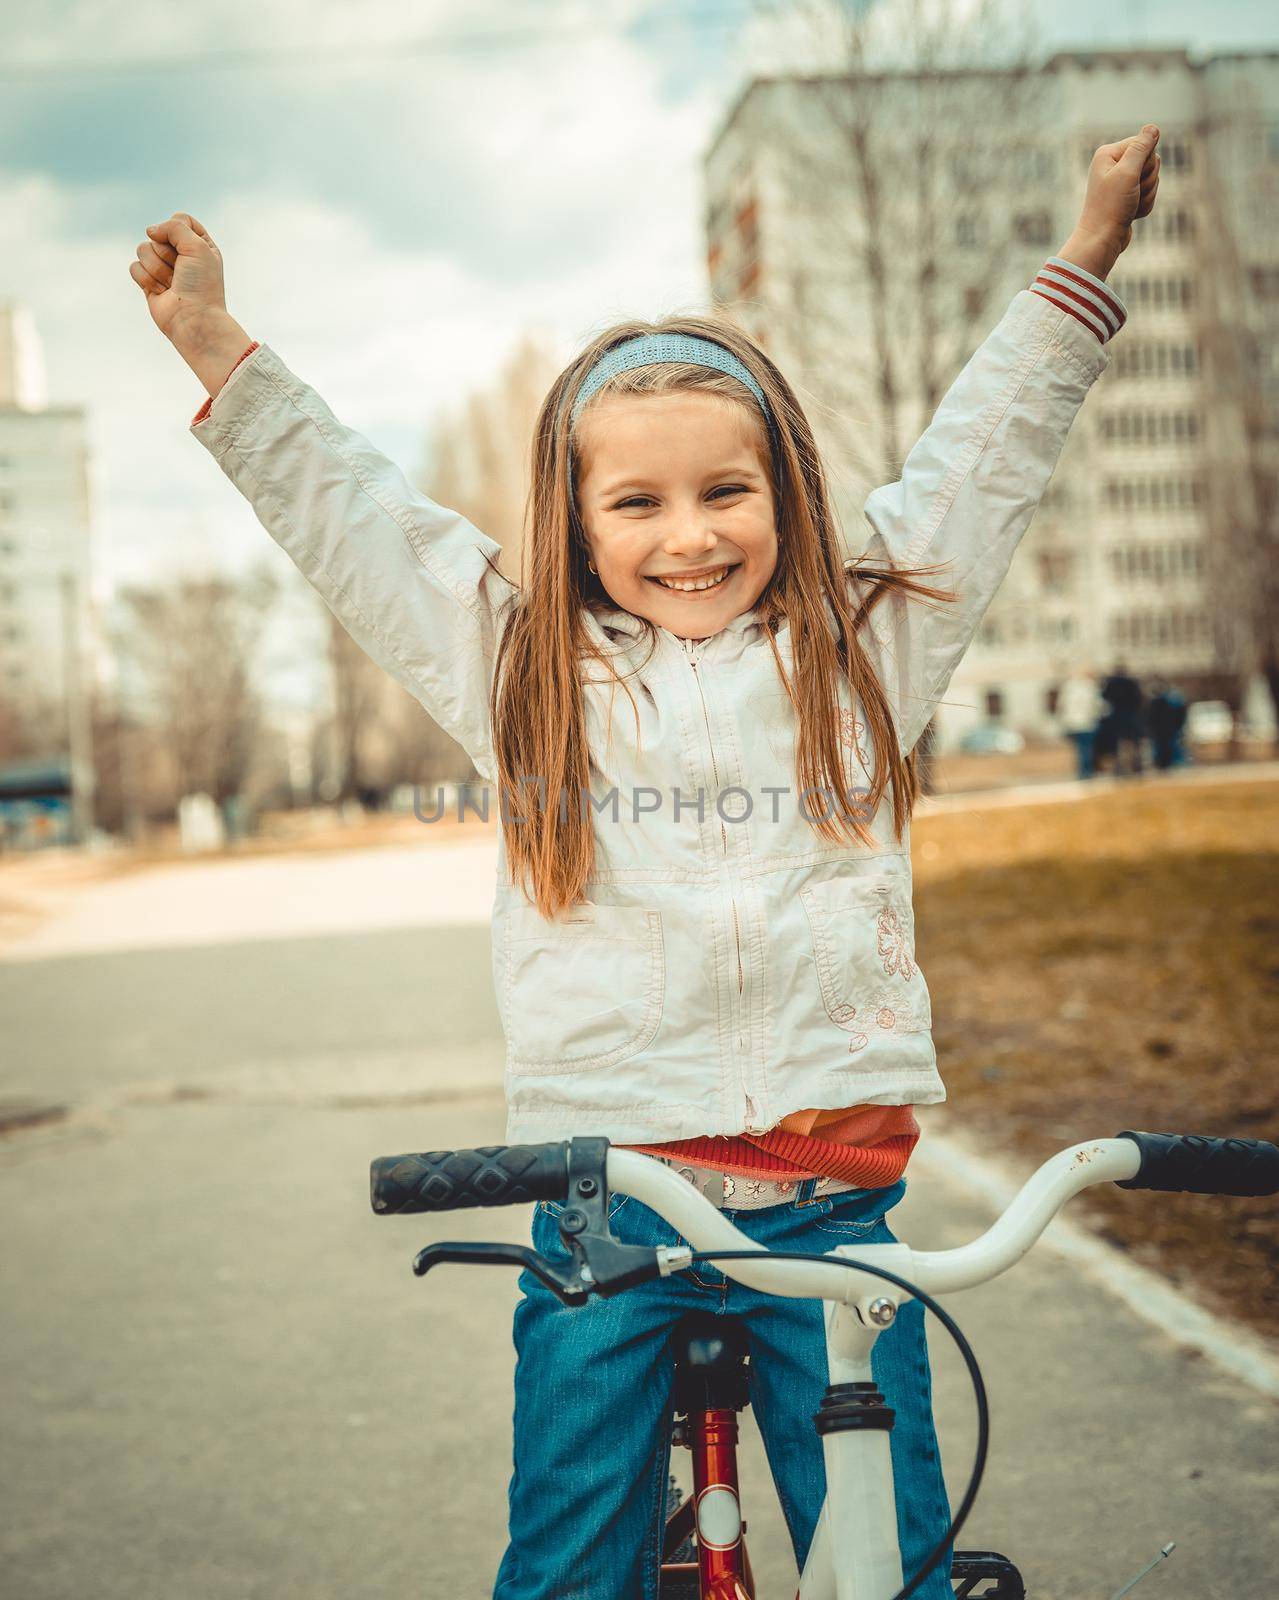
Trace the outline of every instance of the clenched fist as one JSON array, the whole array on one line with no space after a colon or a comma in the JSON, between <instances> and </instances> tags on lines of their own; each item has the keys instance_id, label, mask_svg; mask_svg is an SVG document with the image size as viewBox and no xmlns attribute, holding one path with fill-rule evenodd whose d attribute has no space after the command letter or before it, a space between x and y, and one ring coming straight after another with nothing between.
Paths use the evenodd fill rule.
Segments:
<instances>
[{"instance_id":1,"label":"clenched fist","mask_svg":"<svg viewBox=\"0 0 1279 1600\"><path fill-rule=\"evenodd\" d=\"M137 246L137 260L130 265L130 274L144 292L152 319L163 334L176 343L226 313L222 254L202 224L187 213L174 213L167 221L147 227L148 239Z\"/></svg>"},{"instance_id":2,"label":"clenched fist","mask_svg":"<svg viewBox=\"0 0 1279 1600\"><path fill-rule=\"evenodd\" d=\"M1098 148L1090 164L1085 197L1077 231L1094 238L1112 240L1118 254L1131 242L1133 222L1148 215L1153 208L1159 181L1160 157L1155 151L1161 132L1155 124L1146 124L1138 134Z\"/></svg>"}]
</instances>

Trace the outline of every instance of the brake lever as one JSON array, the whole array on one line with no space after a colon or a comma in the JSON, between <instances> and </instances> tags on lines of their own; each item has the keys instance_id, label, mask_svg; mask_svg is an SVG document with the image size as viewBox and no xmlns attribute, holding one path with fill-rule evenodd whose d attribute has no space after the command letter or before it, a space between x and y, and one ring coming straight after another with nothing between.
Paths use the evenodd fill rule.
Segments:
<instances>
[{"instance_id":1,"label":"brake lever","mask_svg":"<svg viewBox=\"0 0 1279 1600\"><path fill-rule=\"evenodd\" d=\"M657 1248L619 1243L609 1229L606 1167L609 1139L601 1137L576 1137L570 1140L565 1204L558 1217L560 1237L570 1255L570 1265L560 1268L531 1247L499 1243L435 1243L424 1248L414 1260L413 1271L419 1277L440 1263L511 1264L527 1268L568 1306L581 1306L593 1292L606 1299L634 1285L662 1276L664 1253Z\"/></svg>"},{"instance_id":2,"label":"brake lever","mask_svg":"<svg viewBox=\"0 0 1279 1600\"><path fill-rule=\"evenodd\" d=\"M606 1172L609 1139L602 1137L580 1136L572 1139L569 1146L566 1203L559 1216L559 1234L574 1261L576 1281L606 1299L636 1284L661 1276L661 1253L654 1247L622 1244L613 1237L609 1224L609 1195Z\"/></svg>"},{"instance_id":3,"label":"brake lever","mask_svg":"<svg viewBox=\"0 0 1279 1600\"><path fill-rule=\"evenodd\" d=\"M576 1262L569 1268L558 1268L530 1246L480 1242L472 1243L438 1242L423 1248L414 1259L413 1268L415 1275L422 1276L433 1267L445 1263L506 1264L527 1268L566 1304L574 1306L584 1304L589 1292L579 1284L579 1268Z\"/></svg>"}]
</instances>

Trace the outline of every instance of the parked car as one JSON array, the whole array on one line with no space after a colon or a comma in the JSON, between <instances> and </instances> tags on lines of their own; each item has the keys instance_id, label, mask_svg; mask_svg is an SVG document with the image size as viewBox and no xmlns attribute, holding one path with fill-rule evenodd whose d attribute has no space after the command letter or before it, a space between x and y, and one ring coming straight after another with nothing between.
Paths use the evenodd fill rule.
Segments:
<instances>
[{"instance_id":1,"label":"parked car","mask_svg":"<svg viewBox=\"0 0 1279 1600\"><path fill-rule=\"evenodd\" d=\"M1228 704L1222 700L1193 702L1188 707L1183 736L1190 743L1209 743L1226 741L1231 737L1233 718Z\"/></svg>"},{"instance_id":2,"label":"parked car","mask_svg":"<svg viewBox=\"0 0 1279 1600\"><path fill-rule=\"evenodd\" d=\"M1014 729L992 722L977 726L962 735L959 742L961 751L967 754L1016 754L1023 750L1026 741Z\"/></svg>"}]
</instances>

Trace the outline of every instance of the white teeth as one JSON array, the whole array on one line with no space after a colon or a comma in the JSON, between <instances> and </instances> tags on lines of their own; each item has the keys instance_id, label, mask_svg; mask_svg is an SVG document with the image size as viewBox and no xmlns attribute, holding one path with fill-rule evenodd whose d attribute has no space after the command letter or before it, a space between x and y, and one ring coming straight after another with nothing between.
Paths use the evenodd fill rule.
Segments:
<instances>
[{"instance_id":1,"label":"white teeth","mask_svg":"<svg viewBox=\"0 0 1279 1600\"><path fill-rule=\"evenodd\" d=\"M715 574L696 579L673 580L660 577L655 580L665 587L682 591L692 591L712 588L723 582L731 568L725 566Z\"/></svg>"}]
</instances>

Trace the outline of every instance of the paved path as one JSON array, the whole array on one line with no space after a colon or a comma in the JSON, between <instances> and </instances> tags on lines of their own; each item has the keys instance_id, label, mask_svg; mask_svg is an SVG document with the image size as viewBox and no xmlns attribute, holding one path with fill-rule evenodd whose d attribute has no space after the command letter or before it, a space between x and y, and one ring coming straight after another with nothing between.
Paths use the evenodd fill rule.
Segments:
<instances>
[{"instance_id":1,"label":"paved path","mask_svg":"<svg viewBox=\"0 0 1279 1600\"><path fill-rule=\"evenodd\" d=\"M307 859L307 935L228 924L218 867L201 864L208 905L189 878L121 942L0 962L5 1041L0 1096L37 1096L75 1108L66 1120L0 1141L0 1204L7 1222L0 1305L6 1393L0 1455L6 1510L0 1532L0 1594L47 1600L91 1592L103 1600L376 1597L404 1593L483 1600L502 1549L509 1449L513 1272L453 1267L422 1283L408 1270L413 1251L430 1237L524 1237L527 1211L459 1214L445 1222L374 1219L367 1206L367 1161L376 1154L500 1139L501 1054L483 926L437 915L450 894L481 903L480 851L465 869L434 852L387 883L420 908L420 926L350 922L368 884L341 856ZM951 1302L987 1371L995 1425L988 1482L963 1544L1003 1548L1020 1561L1039 1600L1104 1600L1165 1541L1179 1551L1137 1593L1167 1600L1269 1600L1279 1552L1273 1516L1279 1472L1275 1407L1151 1328L1045 1251L996 1284ZM929 1248L971 1237L990 1211L930 1161L926 1135L897 1229ZM757 1441L749 1428L744 1475L753 1546L766 1597L793 1594L793 1567ZM942 1436L952 1485L963 1484L972 1438L967 1380L943 1340L935 1343ZM236 899L265 906L256 883L241 879ZM100 905L98 926L123 927Z\"/></svg>"}]
</instances>

